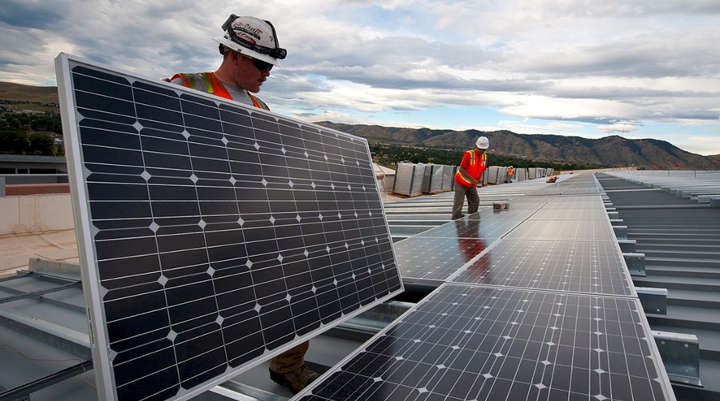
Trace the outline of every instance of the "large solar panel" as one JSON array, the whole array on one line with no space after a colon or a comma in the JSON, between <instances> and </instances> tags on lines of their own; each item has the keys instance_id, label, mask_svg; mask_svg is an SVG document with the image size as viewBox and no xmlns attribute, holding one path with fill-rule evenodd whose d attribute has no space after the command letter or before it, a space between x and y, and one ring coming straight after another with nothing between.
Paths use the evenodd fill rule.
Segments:
<instances>
[{"instance_id":1,"label":"large solar panel","mask_svg":"<svg viewBox=\"0 0 720 401\"><path fill-rule=\"evenodd\" d=\"M458 282L574 292L628 296L635 296L635 291L620 253L616 241L599 241L595 242L562 240L511 240L505 239L452 278L453 282Z\"/></svg>"},{"instance_id":2,"label":"large solar panel","mask_svg":"<svg viewBox=\"0 0 720 401\"><path fill-rule=\"evenodd\" d=\"M394 247L399 269L402 275L403 280L413 280L417 282L426 281L442 281L448 278L462 266L481 253L488 245L485 240L476 238L423 238L415 236L395 243Z\"/></svg>"},{"instance_id":3,"label":"large solar panel","mask_svg":"<svg viewBox=\"0 0 720 401\"><path fill-rule=\"evenodd\" d=\"M231 376L403 291L365 139L297 121L173 85L139 78L61 55L56 59L66 147L69 156L79 246L94 342L93 353L100 399L137 400L186 399Z\"/></svg>"},{"instance_id":4,"label":"large solar panel","mask_svg":"<svg viewBox=\"0 0 720 401\"><path fill-rule=\"evenodd\" d=\"M399 400L425 401L468 400L488 401L537 400L601 401L606 400L675 400L638 299L634 299L526 290L465 286L445 284L325 375L293 399L304 401Z\"/></svg>"}]
</instances>

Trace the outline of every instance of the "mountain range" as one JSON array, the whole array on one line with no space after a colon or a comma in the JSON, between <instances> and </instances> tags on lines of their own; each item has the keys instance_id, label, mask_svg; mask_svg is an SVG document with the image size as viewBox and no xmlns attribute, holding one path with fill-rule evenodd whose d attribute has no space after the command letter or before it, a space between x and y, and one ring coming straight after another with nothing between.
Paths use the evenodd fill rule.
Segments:
<instances>
[{"instance_id":1,"label":"mountain range","mask_svg":"<svg viewBox=\"0 0 720 401\"><path fill-rule=\"evenodd\" d=\"M463 150L472 148L477 137L481 135L487 136L490 141L490 153L540 161L591 164L609 167L622 167L631 166L647 168L720 169L720 156L703 156L685 151L666 141L653 139L627 139L616 135L595 139L591 139L575 136L518 134L507 130L495 131L466 130L460 131L439 129L387 127L376 125L344 124L322 121L317 124L367 138L370 143L454 150Z\"/></svg>"},{"instance_id":2,"label":"mountain range","mask_svg":"<svg viewBox=\"0 0 720 401\"><path fill-rule=\"evenodd\" d=\"M505 130L493 131L466 130L462 131L443 129L386 127L378 125L346 124L323 121L318 124L367 138L370 143L453 150L463 150L472 148L477 137L483 135L488 137L491 144L490 153L533 160L551 162L592 164L610 167L629 166L655 168L720 169L720 155L704 156L685 151L666 141L651 139L627 139L620 136L610 136L598 139L591 139L574 136L520 134ZM25 111L40 112L57 112L57 87L41 87L5 82L0 82L0 111L21 112Z\"/></svg>"}]
</instances>

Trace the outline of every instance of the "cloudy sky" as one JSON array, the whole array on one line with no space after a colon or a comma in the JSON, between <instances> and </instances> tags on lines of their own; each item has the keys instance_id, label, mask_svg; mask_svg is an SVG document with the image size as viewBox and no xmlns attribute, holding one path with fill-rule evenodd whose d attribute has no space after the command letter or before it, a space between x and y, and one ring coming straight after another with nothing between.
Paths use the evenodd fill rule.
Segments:
<instances>
[{"instance_id":1,"label":"cloudy sky","mask_svg":"<svg viewBox=\"0 0 720 401\"><path fill-rule=\"evenodd\" d=\"M720 0L489 0L479 1L405 0L365 1L361 0L241 1L42 0L1 0L0 5L0 80L40 85L55 85L53 58L61 51L157 79L176 73L214 70L221 61L214 38L221 34L220 26L230 13L252 15L271 20L277 28L280 45L288 49L288 56L262 88L261 97L277 112L306 119L401 126L459 129L508 129L519 133L573 135L594 138L610 135L667 140L685 150L702 154L720 154Z\"/></svg>"}]
</instances>

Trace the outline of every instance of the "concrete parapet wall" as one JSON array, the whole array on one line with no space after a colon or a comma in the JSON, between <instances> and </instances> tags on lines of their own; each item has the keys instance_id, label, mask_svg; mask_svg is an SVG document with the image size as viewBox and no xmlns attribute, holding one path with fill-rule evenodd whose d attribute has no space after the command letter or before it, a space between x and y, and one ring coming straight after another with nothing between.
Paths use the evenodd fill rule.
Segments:
<instances>
[{"instance_id":1,"label":"concrete parapet wall","mask_svg":"<svg viewBox=\"0 0 720 401\"><path fill-rule=\"evenodd\" d=\"M12 196L0 197L0 234L17 234L72 229L74 225L70 194L46 194L44 195Z\"/></svg>"}]
</instances>

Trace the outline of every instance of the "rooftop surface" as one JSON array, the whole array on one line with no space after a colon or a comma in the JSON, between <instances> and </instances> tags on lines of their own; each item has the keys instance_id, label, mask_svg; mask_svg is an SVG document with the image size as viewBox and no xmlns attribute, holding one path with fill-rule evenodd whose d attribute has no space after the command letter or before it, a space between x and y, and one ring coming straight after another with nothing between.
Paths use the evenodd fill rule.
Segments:
<instances>
[{"instance_id":1,"label":"rooftop surface","mask_svg":"<svg viewBox=\"0 0 720 401\"><path fill-rule=\"evenodd\" d=\"M88 370L88 341L83 296L74 271L64 269L61 275L43 273L45 269L21 276L11 275L15 270L28 268L28 257L74 262L77 257L73 230L34 235L0 237L0 253L6 256L0 265L0 272L7 274L1 283L0 299L16 298L0 303L0 364L2 371L13 373L0 375L0 392L52 376L62 380L48 387L39 384L33 391L32 400L95 400L94 377ZM678 400L716 399L719 389L713 378L719 376L720 335L719 298L720 277L715 276L720 240L720 209L701 204L692 199L683 199L665 190L659 191L615 177L599 175L599 180L617 207L629 228L629 237L638 241L638 251L648 255L647 277L633 279L636 286L669 288L668 315L648 315L648 320L654 330L694 333L700 338L704 391L675 385ZM313 340L307 360L320 371L338 362L409 306L401 301L414 301L424 296L423 289L410 289L409 293L391 306L357 318ZM407 199L385 198L385 211L394 241L401 241L449 222L452 192ZM241 375L214 392L201 395L199 400L232 399L283 400L291 394L269 381L265 364ZM482 208L489 210L494 200L523 197L537 190L552 192L552 187L539 180L533 182L487 187L480 191ZM658 201L648 193L663 195L663 203ZM649 213L654 210L663 212L663 219ZM238 392L253 396L244 398ZM629 197L635 192L639 198Z\"/></svg>"}]
</instances>

